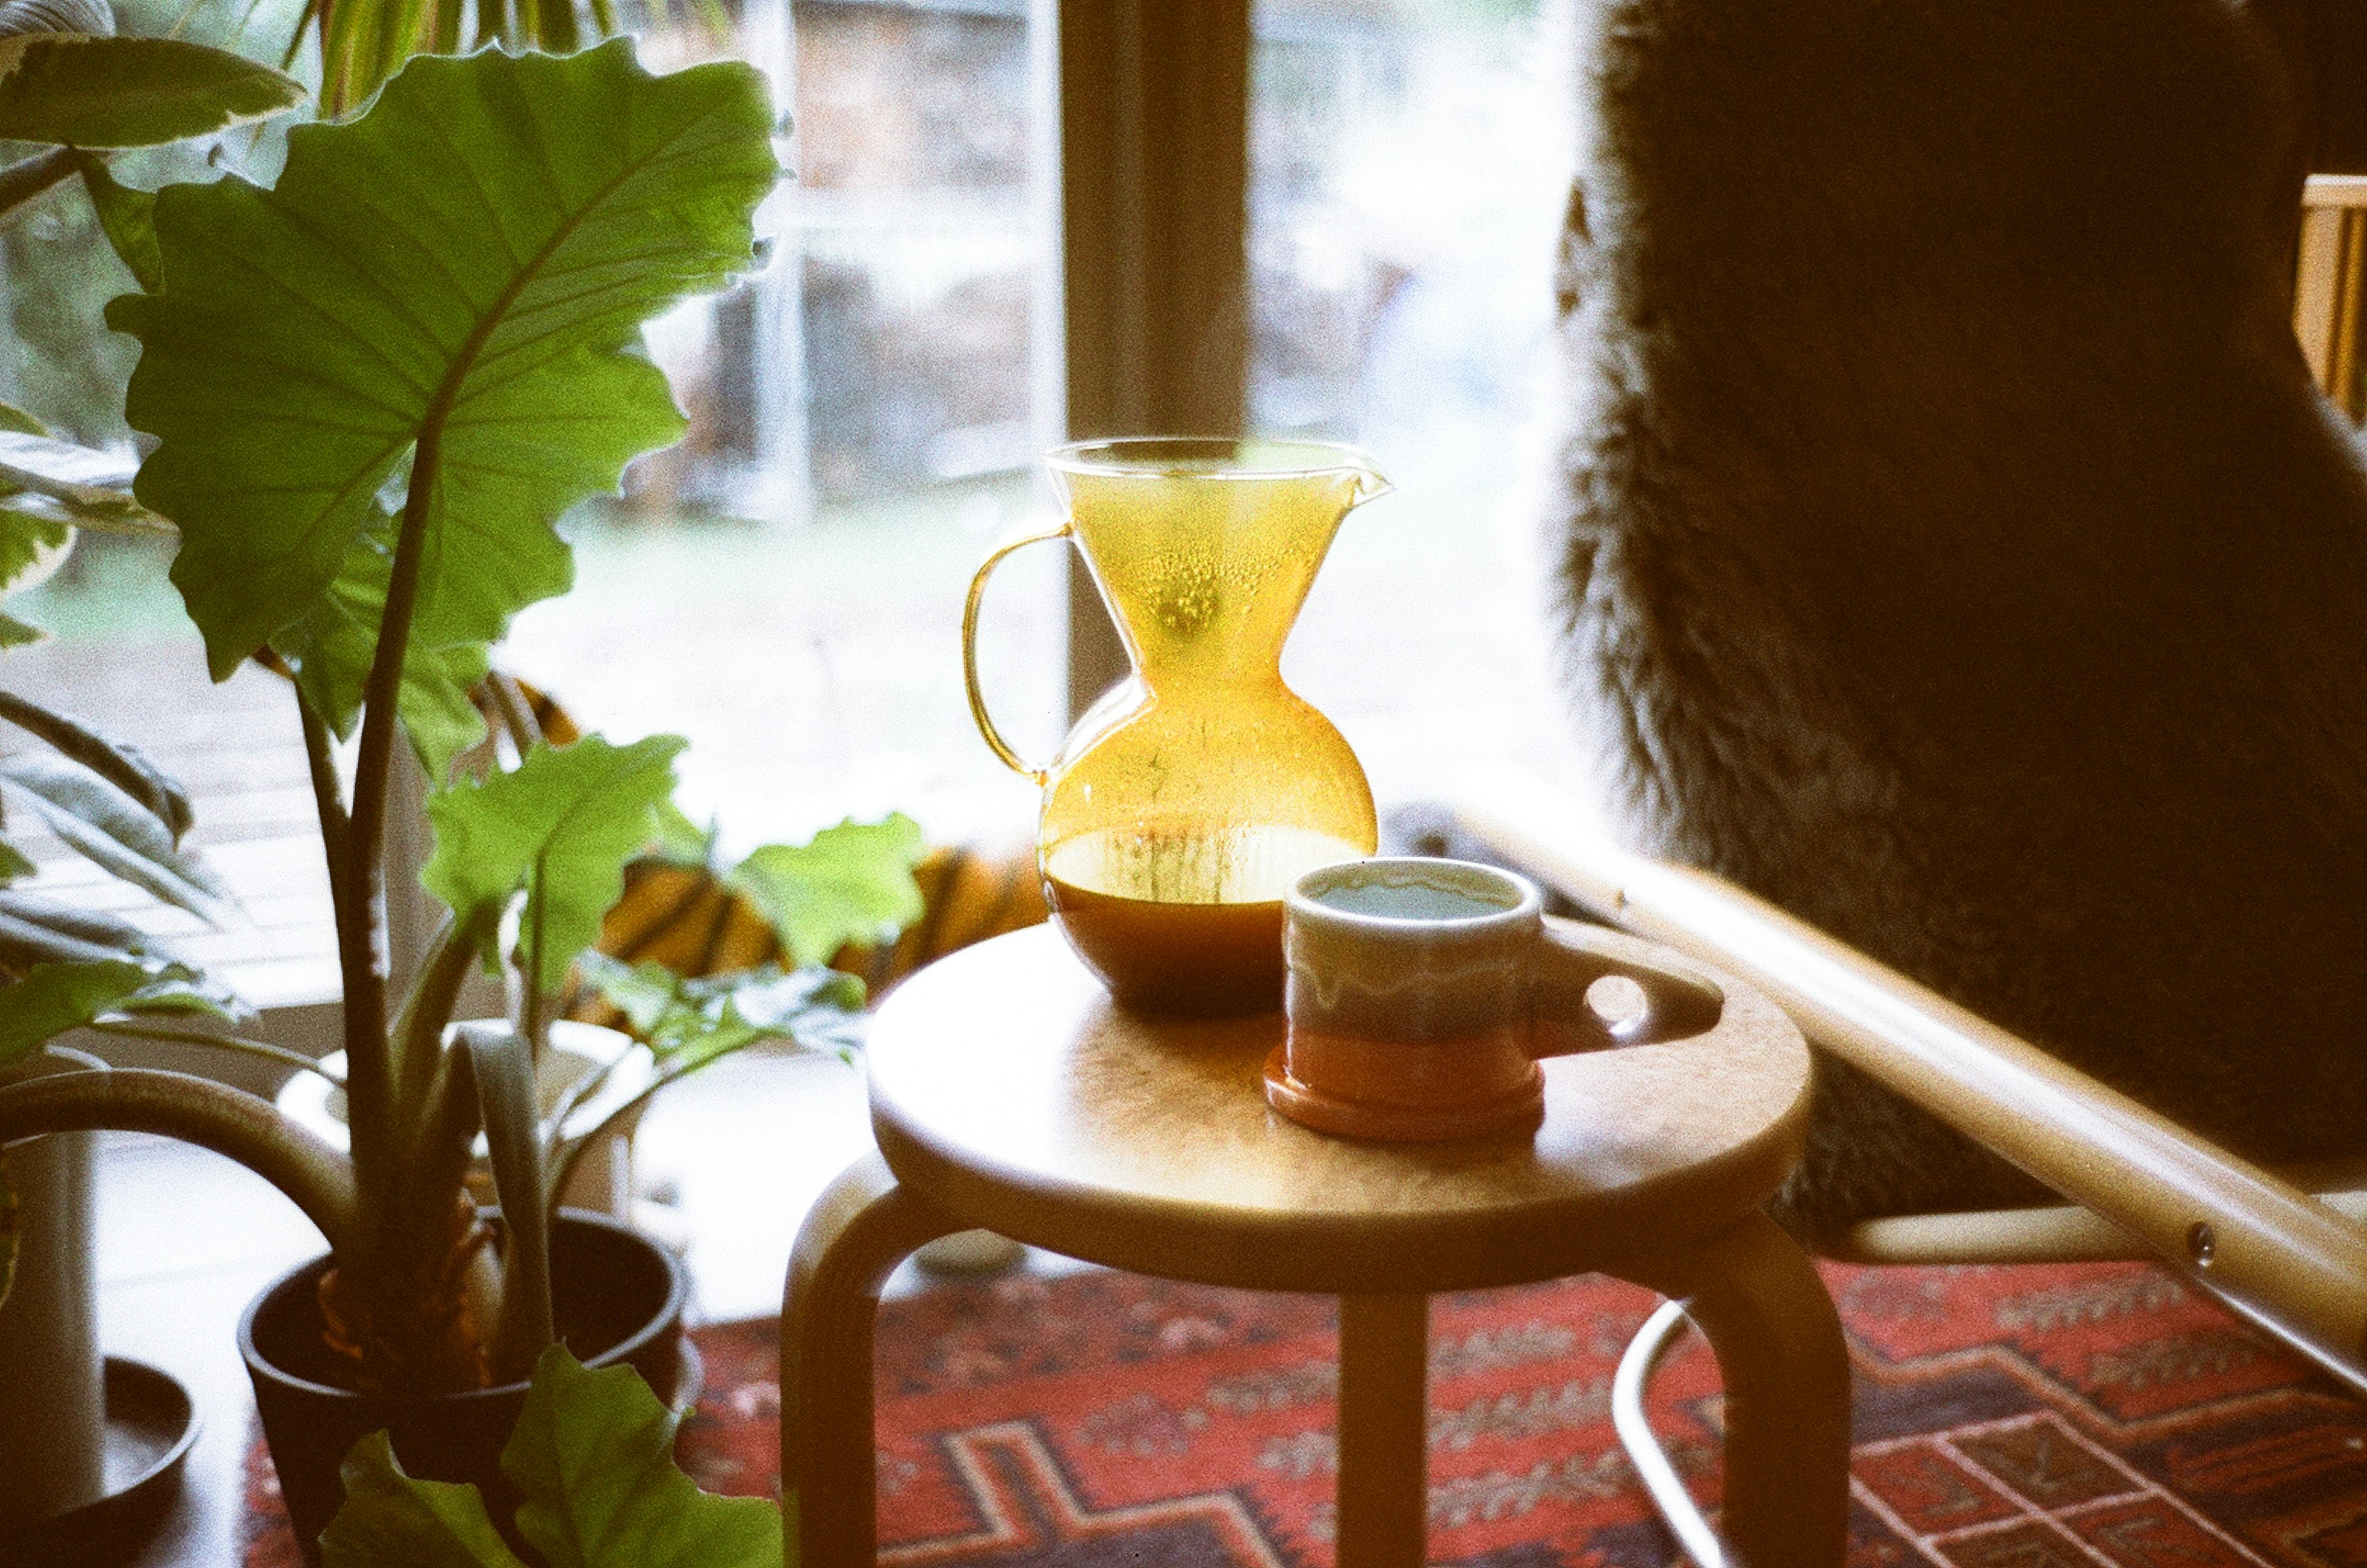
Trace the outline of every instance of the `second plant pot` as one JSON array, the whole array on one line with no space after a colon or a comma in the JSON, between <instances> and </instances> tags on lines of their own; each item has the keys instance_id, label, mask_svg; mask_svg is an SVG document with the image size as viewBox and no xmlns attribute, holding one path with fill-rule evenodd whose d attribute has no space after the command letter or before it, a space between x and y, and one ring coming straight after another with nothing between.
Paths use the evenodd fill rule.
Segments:
<instances>
[{"instance_id":1,"label":"second plant pot","mask_svg":"<svg viewBox=\"0 0 2367 1568\"><path fill-rule=\"evenodd\" d=\"M518 1495L500 1472L499 1457L524 1406L528 1385L519 1382L474 1392L426 1396L366 1395L337 1385L341 1366L325 1346L318 1287L331 1262L323 1256L282 1277L249 1305L238 1335L287 1510L308 1562L319 1562L318 1537L345 1500L340 1468L357 1440L383 1428L405 1472L416 1478L472 1483L483 1493L491 1517L510 1536ZM564 1210L552 1232L552 1292L561 1337L586 1366L630 1364L663 1401L677 1404L696 1366L683 1342L681 1320L687 1295L687 1279L673 1256L649 1237L599 1215Z\"/></svg>"}]
</instances>

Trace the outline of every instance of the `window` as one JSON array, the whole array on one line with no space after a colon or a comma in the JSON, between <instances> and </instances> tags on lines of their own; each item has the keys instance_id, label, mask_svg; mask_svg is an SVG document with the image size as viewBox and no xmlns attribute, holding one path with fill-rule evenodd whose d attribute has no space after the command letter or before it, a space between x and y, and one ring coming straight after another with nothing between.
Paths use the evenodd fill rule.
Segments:
<instances>
[{"instance_id":1,"label":"window","mask_svg":"<svg viewBox=\"0 0 2367 1568\"><path fill-rule=\"evenodd\" d=\"M1385 804L1441 789L1477 753L1554 757L1566 728L1551 683L1547 558L1532 525L1547 457L1549 269L1566 177L1570 101L1554 1L1265 0L1248 9L982 0L750 0L724 37L687 28L643 40L653 67L729 51L765 65L794 119L797 176L766 208L770 266L727 294L685 304L649 334L692 422L684 443L637 466L624 497L572 514L578 588L520 616L505 661L608 734L686 733L683 801L741 845L901 808L943 838L1025 839L1034 791L993 761L971 727L957 674L960 600L990 542L1052 505L1035 458L1064 435L1190 427L1343 438L1367 447L1399 492L1351 517L1302 617L1285 671L1355 745ZM326 901L292 709L258 671L210 691L159 554L87 540L31 609L58 637L9 660L10 676L149 745L198 788L200 837L255 911L261 931L199 941L264 1002L290 1005L334 993ZM1027 754L1049 758L1070 704L1112 672L1091 612L1069 633L1059 550L1036 549L996 577L980 651L998 721ZM6 242L19 327L70 274L79 309L127 285L96 240L63 220ZM35 403L111 408L130 353L69 354L24 331L11 390ZM1245 273L1225 283L1229 223L1244 220ZM1077 694L1063 680L1070 641L1079 647Z\"/></svg>"},{"instance_id":2,"label":"window","mask_svg":"<svg viewBox=\"0 0 2367 1568\"><path fill-rule=\"evenodd\" d=\"M1564 17L1533 0L1497 4L1338 6L1263 0L1253 9L1248 201L1251 272L1249 424L1255 433L1332 436L1363 445L1399 491L1349 518L1311 597L1285 668L1298 690L1343 728L1386 804L1442 792L1476 755L1517 756L1544 765L1563 753L1566 710L1553 690L1549 554L1536 529L1549 456L1553 255L1568 186L1574 114Z\"/></svg>"}]
</instances>

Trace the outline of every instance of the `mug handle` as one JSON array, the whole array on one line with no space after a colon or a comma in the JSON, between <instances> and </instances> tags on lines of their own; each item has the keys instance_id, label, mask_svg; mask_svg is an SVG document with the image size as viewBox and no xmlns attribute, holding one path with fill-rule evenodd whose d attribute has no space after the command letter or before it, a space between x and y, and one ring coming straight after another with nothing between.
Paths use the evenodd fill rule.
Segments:
<instances>
[{"instance_id":1,"label":"mug handle","mask_svg":"<svg viewBox=\"0 0 2367 1568\"><path fill-rule=\"evenodd\" d=\"M968 592L962 628L964 667L968 697L973 718L987 744L1004 764L1043 787L1048 777L1048 770L1031 767L1007 744L990 718L981 688L975 651L977 622L990 573L1005 557L1028 545L1070 537L1073 526L1065 519L1056 525L1024 527L1005 536L991 550L974 575Z\"/></svg>"},{"instance_id":2,"label":"mug handle","mask_svg":"<svg viewBox=\"0 0 2367 1568\"><path fill-rule=\"evenodd\" d=\"M1723 1012L1723 994L1706 979L1673 971L1619 950L1644 945L1613 931L1549 919L1545 926L1531 984L1531 1013L1537 1056L1689 1039L1715 1028ZM1603 1018L1588 1000L1588 992L1598 980L1614 976L1631 980L1645 992L1642 1011L1614 1022Z\"/></svg>"}]
</instances>

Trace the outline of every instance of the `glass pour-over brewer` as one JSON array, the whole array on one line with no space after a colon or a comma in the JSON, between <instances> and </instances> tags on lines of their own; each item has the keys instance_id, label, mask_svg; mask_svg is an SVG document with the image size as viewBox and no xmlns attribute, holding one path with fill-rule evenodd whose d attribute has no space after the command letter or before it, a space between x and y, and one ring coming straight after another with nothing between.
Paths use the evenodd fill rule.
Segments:
<instances>
[{"instance_id":1,"label":"glass pour-over brewer","mask_svg":"<svg viewBox=\"0 0 2367 1568\"><path fill-rule=\"evenodd\" d=\"M1124 1004L1150 1011L1205 1016L1265 1011L1281 1004L1283 895L1303 872L1374 852L1377 830L1370 789L1356 758L1334 727L1283 682L1282 649L1341 522L1351 509L1389 489L1366 457L1349 447L1309 442L1131 438L1057 448L1046 460L1068 516L1002 540L981 564L969 590L964 626L965 665L973 716L998 757L1044 787L1037 856L1048 898L1069 942ZM1073 538L1116 626L1134 668L1078 720L1050 767L1024 762L994 730L980 690L974 637L982 592L994 565L1025 544Z\"/></svg>"}]
</instances>

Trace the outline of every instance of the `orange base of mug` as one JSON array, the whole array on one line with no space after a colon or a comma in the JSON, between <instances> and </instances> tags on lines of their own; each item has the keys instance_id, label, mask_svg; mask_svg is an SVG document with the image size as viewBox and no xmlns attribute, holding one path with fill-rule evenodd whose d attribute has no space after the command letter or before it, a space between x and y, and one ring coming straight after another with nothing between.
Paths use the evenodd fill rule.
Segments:
<instances>
[{"instance_id":1,"label":"orange base of mug","mask_svg":"<svg viewBox=\"0 0 2367 1568\"><path fill-rule=\"evenodd\" d=\"M1345 1099L1305 1083L1289 1074L1286 1045L1274 1047L1263 1068L1266 1100L1274 1111L1301 1124L1328 1134L1389 1142L1435 1142L1509 1136L1535 1133L1544 1118L1543 1071L1535 1063L1518 1090L1481 1102L1409 1104Z\"/></svg>"}]
</instances>

